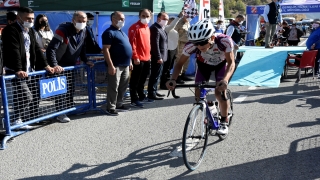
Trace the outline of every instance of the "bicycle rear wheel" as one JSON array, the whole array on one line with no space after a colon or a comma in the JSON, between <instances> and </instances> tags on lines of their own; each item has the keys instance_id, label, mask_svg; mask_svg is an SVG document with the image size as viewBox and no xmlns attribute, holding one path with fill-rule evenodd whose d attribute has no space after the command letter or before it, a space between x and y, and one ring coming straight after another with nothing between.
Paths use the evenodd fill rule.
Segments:
<instances>
[{"instance_id":1,"label":"bicycle rear wheel","mask_svg":"<svg viewBox=\"0 0 320 180\"><path fill-rule=\"evenodd\" d=\"M203 109L202 105L195 105L189 114L184 128L182 144L182 151L184 162L186 166L189 170L195 170L201 163L205 154L205 149L206 151L209 130L208 129L207 123L204 122L206 117L205 111Z\"/></svg>"}]
</instances>

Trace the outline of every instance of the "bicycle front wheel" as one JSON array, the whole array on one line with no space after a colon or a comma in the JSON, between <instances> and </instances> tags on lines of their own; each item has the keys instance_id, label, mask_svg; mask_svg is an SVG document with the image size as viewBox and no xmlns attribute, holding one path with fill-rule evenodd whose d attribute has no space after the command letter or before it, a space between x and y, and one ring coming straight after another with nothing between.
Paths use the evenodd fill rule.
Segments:
<instances>
[{"instance_id":1,"label":"bicycle front wheel","mask_svg":"<svg viewBox=\"0 0 320 180\"><path fill-rule=\"evenodd\" d=\"M208 133L209 133L206 116L205 112L203 109L202 105L195 105L189 114L184 128L182 144L182 151L184 162L186 166L189 170L195 170L200 164L205 154L206 146L207 148Z\"/></svg>"}]
</instances>

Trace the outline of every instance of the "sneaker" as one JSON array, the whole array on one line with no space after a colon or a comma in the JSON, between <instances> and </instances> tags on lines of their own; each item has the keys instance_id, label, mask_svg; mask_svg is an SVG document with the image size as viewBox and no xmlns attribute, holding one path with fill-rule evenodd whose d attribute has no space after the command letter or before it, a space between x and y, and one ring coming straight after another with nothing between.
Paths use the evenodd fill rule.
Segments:
<instances>
[{"instance_id":1,"label":"sneaker","mask_svg":"<svg viewBox=\"0 0 320 180\"><path fill-rule=\"evenodd\" d=\"M142 100L139 101L143 104L148 104L156 102L154 101L156 100L150 99L146 97L147 98L145 98Z\"/></svg>"},{"instance_id":2,"label":"sneaker","mask_svg":"<svg viewBox=\"0 0 320 180\"><path fill-rule=\"evenodd\" d=\"M118 116L119 115L117 111L112 109L108 109L110 110L106 110L106 113L109 115L114 116Z\"/></svg>"},{"instance_id":3,"label":"sneaker","mask_svg":"<svg viewBox=\"0 0 320 180\"><path fill-rule=\"evenodd\" d=\"M70 118L69 118L64 114L62 115L61 115L55 118L57 119L57 120L63 123L65 123L70 122Z\"/></svg>"},{"instance_id":4,"label":"sneaker","mask_svg":"<svg viewBox=\"0 0 320 180\"><path fill-rule=\"evenodd\" d=\"M123 105L119 107L116 107L116 110L123 112L126 112L131 110L131 108L127 107Z\"/></svg>"},{"instance_id":5,"label":"sneaker","mask_svg":"<svg viewBox=\"0 0 320 180\"><path fill-rule=\"evenodd\" d=\"M219 124L221 125L220 126L217 132L219 134L223 134L221 135L225 134L228 134L228 125L227 127L228 123L224 122Z\"/></svg>"},{"instance_id":6,"label":"sneaker","mask_svg":"<svg viewBox=\"0 0 320 180\"><path fill-rule=\"evenodd\" d=\"M16 129L26 130L29 129L33 129L33 127L28 125L23 126ZM19 119L15 121L14 120L13 125L18 125L23 123L21 119Z\"/></svg>"},{"instance_id":7,"label":"sneaker","mask_svg":"<svg viewBox=\"0 0 320 180\"><path fill-rule=\"evenodd\" d=\"M134 101L136 102L132 102L130 105L134 107L138 107L143 108L144 107L142 103L139 101Z\"/></svg>"}]
</instances>

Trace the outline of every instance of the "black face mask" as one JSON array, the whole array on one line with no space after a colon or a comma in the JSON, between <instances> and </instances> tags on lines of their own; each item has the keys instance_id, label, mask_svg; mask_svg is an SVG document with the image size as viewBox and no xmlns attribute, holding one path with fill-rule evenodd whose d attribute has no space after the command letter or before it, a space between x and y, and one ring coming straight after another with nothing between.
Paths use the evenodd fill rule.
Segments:
<instances>
[{"instance_id":1,"label":"black face mask","mask_svg":"<svg viewBox=\"0 0 320 180\"><path fill-rule=\"evenodd\" d=\"M48 22L46 21L41 21L40 24L42 26L47 26Z\"/></svg>"}]
</instances>

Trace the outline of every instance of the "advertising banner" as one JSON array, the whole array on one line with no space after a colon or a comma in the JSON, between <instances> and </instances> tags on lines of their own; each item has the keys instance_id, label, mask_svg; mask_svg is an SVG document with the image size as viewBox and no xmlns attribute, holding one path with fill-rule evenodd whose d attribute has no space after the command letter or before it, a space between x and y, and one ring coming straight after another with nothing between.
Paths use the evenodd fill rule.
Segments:
<instances>
[{"instance_id":1,"label":"advertising banner","mask_svg":"<svg viewBox=\"0 0 320 180\"><path fill-rule=\"evenodd\" d=\"M206 18L210 18L210 0L200 0L200 5L199 16L199 20L205 19Z\"/></svg>"},{"instance_id":2,"label":"advertising banner","mask_svg":"<svg viewBox=\"0 0 320 180\"><path fill-rule=\"evenodd\" d=\"M151 10L152 10L153 6L153 4L152 0L90 0L92 1L84 0L25 0L20 2L21 6L24 6L29 7L36 11L70 11L74 10L89 11L110 11L133 12L137 12L142 8L147 8Z\"/></svg>"}]
</instances>

